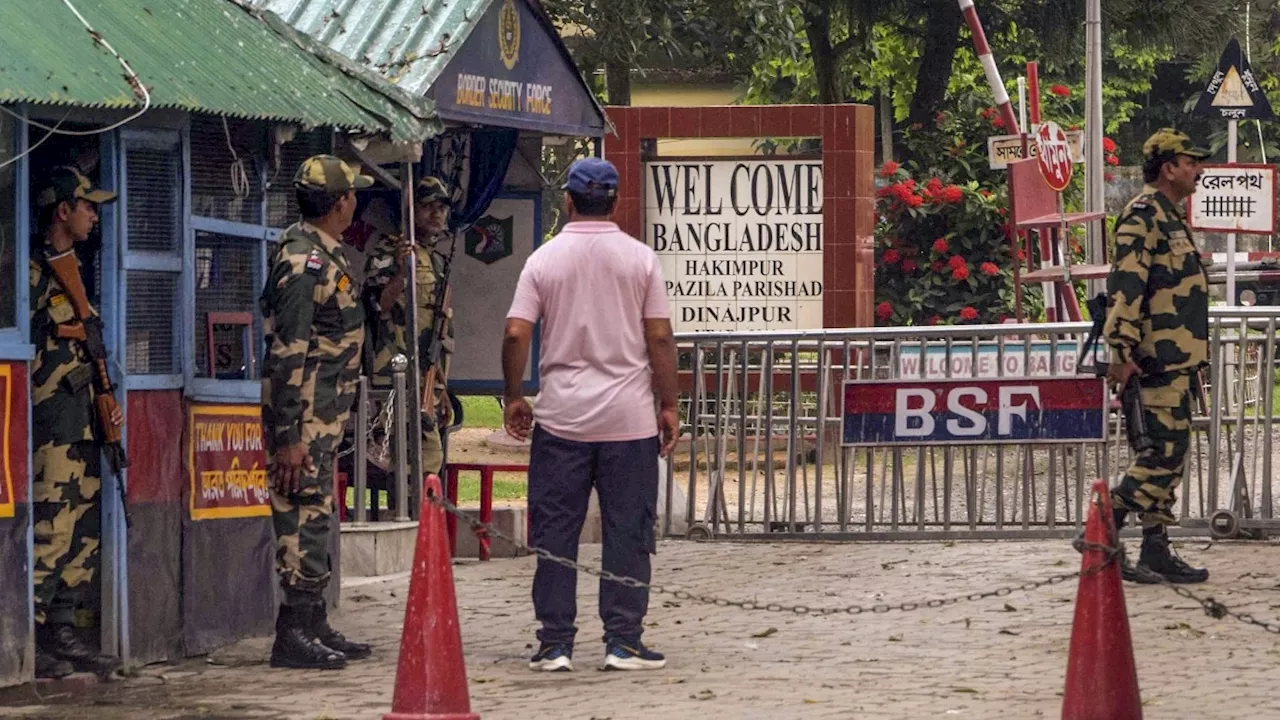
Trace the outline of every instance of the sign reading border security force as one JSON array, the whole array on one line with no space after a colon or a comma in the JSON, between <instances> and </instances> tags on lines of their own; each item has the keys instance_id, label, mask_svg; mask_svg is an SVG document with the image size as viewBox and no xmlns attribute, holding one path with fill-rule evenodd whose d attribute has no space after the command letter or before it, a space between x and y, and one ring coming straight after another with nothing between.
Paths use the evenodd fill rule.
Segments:
<instances>
[{"instance_id":1,"label":"sign reading border security force","mask_svg":"<svg viewBox=\"0 0 1280 720\"><path fill-rule=\"evenodd\" d=\"M260 406L192 405L189 410L187 460L190 485L189 509L193 520L202 520L269 516L271 512L266 469L266 456Z\"/></svg>"},{"instance_id":2,"label":"sign reading border security force","mask_svg":"<svg viewBox=\"0 0 1280 720\"><path fill-rule=\"evenodd\" d=\"M823 166L820 159L750 157L709 161L664 159L645 164L645 201L644 240L660 256L674 327L678 332L813 329L823 327Z\"/></svg>"},{"instance_id":3,"label":"sign reading border security force","mask_svg":"<svg viewBox=\"0 0 1280 720\"><path fill-rule=\"evenodd\" d=\"M1099 442L1105 439L1104 380L1087 377L1063 378L959 379L849 381L845 383L842 446L938 445L983 443L1024 444Z\"/></svg>"},{"instance_id":4,"label":"sign reading border security force","mask_svg":"<svg viewBox=\"0 0 1280 720\"><path fill-rule=\"evenodd\" d=\"M550 33L527 6L528 0L493 0L460 47L442 47L440 51L454 54L429 92L441 117L487 125L545 131L568 136L599 136L603 130L604 121L568 58L560 51Z\"/></svg>"},{"instance_id":5,"label":"sign reading border security force","mask_svg":"<svg viewBox=\"0 0 1280 720\"><path fill-rule=\"evenodd\" d=\"M1250 119L1269 120L1275 119L1273 111L1252 70L1249 62L1236 39L1231 38L1221 56L1216 70L1193 111L1193 115L1211 118L1230 120Z\"/></svg>"},{"instance_id":6,"label":"sign reading border security force","mask_svg":"<svg viewBox=\"0 0 1280 720\"><path fill-rule=\"evenodd\" d=\"M1188 215L1193 230L1250 234L1274 234L1277 208L1276 183L1276 168L1271 164L1201 164L1203 172L1198 180L1193 194L1186 200Z\"/></svg>"}]
</instances>

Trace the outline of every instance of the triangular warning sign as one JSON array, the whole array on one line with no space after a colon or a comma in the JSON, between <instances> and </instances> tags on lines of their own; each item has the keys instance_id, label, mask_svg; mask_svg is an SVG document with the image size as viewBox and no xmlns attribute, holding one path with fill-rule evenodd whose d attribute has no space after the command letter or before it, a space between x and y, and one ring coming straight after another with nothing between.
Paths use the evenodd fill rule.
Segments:
<instances>
[{"instance_id":1,"label":"triangular warning sign","mask_svg":"<svg viewBox=\"0 0 1280 720\"><path fill-rule=\"evenodd\" d=\"M1252 119L1270 120L1275 118L1271 106L1260 86L1237 40L1233 38L1228 44L1206 89L1201 96L1193 114L1200 116L1229 120Z\"/></svg>"},{"instance_id":2,"label":"triangular warning sign","mask_svg":"<svg viewBox=\"0 0 1280 720\"><path fill-rule=\"evenodd\" d=\"M1252 107L1254 103L1245 88L1237 68L1233 64L1229 69L1217 93L1213 98L1211 105L1215 107Z\"/></svg>"}]
</instances>

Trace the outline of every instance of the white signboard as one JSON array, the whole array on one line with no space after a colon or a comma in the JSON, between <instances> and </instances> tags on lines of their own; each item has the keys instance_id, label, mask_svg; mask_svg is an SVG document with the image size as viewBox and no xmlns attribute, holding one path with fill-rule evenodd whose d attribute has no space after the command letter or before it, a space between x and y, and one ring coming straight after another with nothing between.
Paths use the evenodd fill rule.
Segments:
<instances>
[{"instance_id":1,"label":"white signboard","mask_svg":"<svg viewBox=\"0 0 1280 720\"><path fill-rule=\"evenodd\" d=\"M922 369L920 347L905 345L899 348L897 360L898 377L905 379L919 378L933 379L974 377L978 378L1071 376L1077 374L1077 348L1074 341L1058 342L1055 350L1048 342L1032 342L1029 357L1023 342L1005 342L1003 358L996 342L979 342L976 373L971 344L959 342L953 344L949 364L945 345L931 346L925 356L924 365Z\"/></svg>"},{"instance_id":2,"label":"white signboard","mask_svg":"<svg viewBox=\"0 0 1280 720\"><path fill-rule=\"evenodd\" d=\"M989 168L993 170L1006 170L1009 163L1023 159L1022 152L1022 141L1020 135L1004 135L1002 136L989 136L987 140L988 148ZM1083 131L1067 131L1066 134L1070 148L1072 161L1077 164L1085 163L1083 148ZM1033 137L1028 140L1030 154L1032 158L1038 157L1038 151Z\"/></svg>"},{"instance_id":3,"label":"white signboard","mask_svg":"<svg viewBox=\"0 0 1280 720\"><path fill-rule=\"evenodd\" d=\"M761 159L700 161L671 159L648 162L645 168L645 241L659 254L676 332L817 329L823 325L823 170L821 160Z\"/></svg>"},{"instance_id":4,"label":"white signboard","mask_svg":"<svg viewBox=\"0 0 1280 720\"><path fill-rule=\"evenodd\" d=\"M1276 198L1276 170L1274 166L1254 164L1205 164L1193 195L1188 199L1190 221L1193 230L1263 234L1272 234L1275 230Z\"/></svg>"}]
</instances>

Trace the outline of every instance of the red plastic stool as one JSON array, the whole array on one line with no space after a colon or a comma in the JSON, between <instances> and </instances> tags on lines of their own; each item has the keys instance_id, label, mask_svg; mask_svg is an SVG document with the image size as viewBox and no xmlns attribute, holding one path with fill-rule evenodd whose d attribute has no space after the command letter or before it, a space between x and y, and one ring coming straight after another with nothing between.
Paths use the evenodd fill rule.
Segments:
<instances>
[{"instance_id":1,"label":"red plastic stool","mask_svg":"<svg viewBox=\"0 0 1280 720\"><path fill-rule=\"evenodd\" d=\"M493 475L495 471L508 472L528 472L528 464L485 464L449 463L446 469L448 483L447 494L449 501L456 506L458 499L459 475L461 471L478 471L480 475L480 509L479 520L486 525L491 524L493 519ZM486 561L490 560L490 537L484 528L473 530L479 541L479 561ZM451 556L456 556L457 544L457 517L450 513L447 517L447 531L449 539Z\"/></svg>"}]
</instances>

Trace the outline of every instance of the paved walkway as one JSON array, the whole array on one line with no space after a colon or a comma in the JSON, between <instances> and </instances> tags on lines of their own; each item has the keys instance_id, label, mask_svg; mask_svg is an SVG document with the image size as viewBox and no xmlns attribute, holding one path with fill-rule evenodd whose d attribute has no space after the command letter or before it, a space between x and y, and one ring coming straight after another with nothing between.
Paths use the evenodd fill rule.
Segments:
<instances>
[{"instance_id":1,"label":"paved walkway","mask_svg":"<svg viewBox=\"0 0 1280 720\"><path fill-rule=\"evenodd\" d=\"M539 675L526 670L534 631L529 591L534 562L529 558L458 565L455 572L473 709L487 720L677 718L1058 718L1076 586L1072 581L1030 593L905 613L810 618L699 605L654 595L645 639L670 657L666 670L650 673L605 673L594 670L602 660L595 582L580 581L581 626L574 674ZM266 664L270 640L249 640L205 659L143 669L140 677L49 700L44 706L0 707L0 716L59 719L266 718L378 718L389 709L407 579L345 588L343 614L334 622L350 636L376 642L374 658L331 673L272 670ZM1080 558L1063 542L868 544L702 544L666 542L655 561L655 580L723 596L820 605L872 604L954 596L1076 569ZM1280 670L1280 637L1232 620L1214 620L1166 588L1126 585L1146 720L1280 717L1280 698L1273 689ZM1190 561L1211 567L1214 579L1196 589L1267 619L1280 619L1280 558L1275 544L1189 544L1181 551ZM597 561L598 547L584 547L583 560Z\"/></svg>"}]
</instances>

